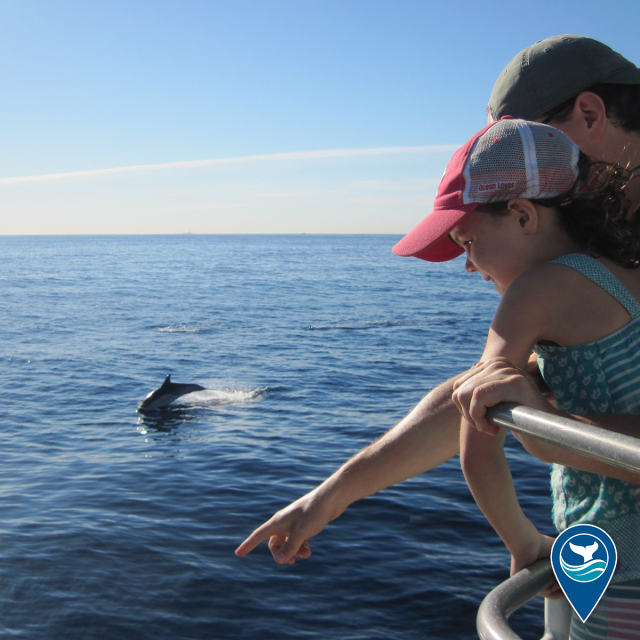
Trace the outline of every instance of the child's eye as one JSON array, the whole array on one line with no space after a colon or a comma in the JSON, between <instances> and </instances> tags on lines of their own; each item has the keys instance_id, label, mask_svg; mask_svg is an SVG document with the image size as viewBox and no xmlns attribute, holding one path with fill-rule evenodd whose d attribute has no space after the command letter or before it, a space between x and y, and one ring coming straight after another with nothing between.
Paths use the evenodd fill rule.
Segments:
<instances>
[{"instance_id":1,"label":"child's eye","mask_svg":"<svg viewBox=\"0 0 640 640\"><path fill-rule=\"evenodd\" d=\"M460 238L459 237L454 239L454 238L450 233L448 236L451 242L460 246L467 247L471 245L472 241L473 240L464 240Z\"/></svg>"}]
</instances>

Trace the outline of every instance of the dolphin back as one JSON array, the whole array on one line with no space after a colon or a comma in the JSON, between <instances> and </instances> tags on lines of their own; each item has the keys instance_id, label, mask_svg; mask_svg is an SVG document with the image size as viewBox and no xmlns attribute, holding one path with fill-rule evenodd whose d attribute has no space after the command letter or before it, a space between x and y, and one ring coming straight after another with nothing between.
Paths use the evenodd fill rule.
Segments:
<instances>
[{"instance_id":1,"label":"dolphin back","mask_svg":"<svg viewBox=\"0 0 640 640\"><path fill-rule=\"evenodd\" d=\"M177 397L193 392L204 390L204 387L197 384L189 383L181 384L183 383L175 383L171 382L169 373L161 386L157 391L160 392L173 394Z\"/></svg>"},{"instance_id":2,"label":"dolphin back","mask_svg":"<svg viewBox=\"0 0 640 640\"><path fill-rule=\"evenodd\" d=\"M179 395L184 395L188 393L192 393L192 392L205 390L205 388L197 384L172 384L173 392L179 392Z\"/></svg>"},{"instance_id":3,"label":"dolphin back","mask_svg":"<svg viewBox=\"0 0 640 640\"><path fill-rule=\"evenodd\" d=\"M178 398L192 392L205 390L205 388L199 385L191 383L183 384L171 382L169 373L159 388L151 392L139 405L138 411L146 409L153 409L160 408L169 404Z\"/></svg>"}]
</instances>

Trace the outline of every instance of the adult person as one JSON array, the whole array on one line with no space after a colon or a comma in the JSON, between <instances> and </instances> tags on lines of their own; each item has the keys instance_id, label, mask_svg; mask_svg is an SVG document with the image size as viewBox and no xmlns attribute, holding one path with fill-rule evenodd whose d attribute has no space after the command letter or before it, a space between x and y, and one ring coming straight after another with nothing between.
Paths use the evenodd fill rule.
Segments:
<instances>
[{"instance_id":1,"label":"adult person","mask_svg":"<svg viewBox=\"0 0 640 640\"><path fill-rule=\"evenodd\" d=\"M557 36L536 43L515 56L498 78L489 103L489 119L498 119L504 115L542 121L560 129L576 142L591 158L633 167L640 165L640 69L605 45L592 39L573 36ZM278 512L249 536L236 551L237 556L244 556L266 539L276 562L280 564L293 564L296 558L308 558L311 554L308 540L320 532L352 503L385 488L436 467L459 453L460 411L451 398L457 380L469 381L466 372L435 388L402 420L381 438L357 454L314 490ZM567 460L550 458L574 454L546 451L540 458L619 478L620 470L585 458ZM626 194L634 211L640 203L640 179L636 178L629 183ZM630 425L626 416L611 416L597 421L612 428L623 429ZM425 246L416 246L401 255L418 256ZM455 399L462 406L460 393Z\"/></svg>"},{"instance_id":2,"label":"adult person","mask_svg":"<svg viewBox=\"0 0 640 640\"><path fill-rule=\"evenodd\" d=\"M495 84L488 106L489 120L498 120L505 115L550 124L568 135L590 159L614 163L626 168L634 168L640 166L640 70L632 63L602 43L589 38L566 35L549 38L538 42L519 53L504 69ZM626 196L637 207L640 197L640 174L629 185Z\"/></svg>"}]
</instances>

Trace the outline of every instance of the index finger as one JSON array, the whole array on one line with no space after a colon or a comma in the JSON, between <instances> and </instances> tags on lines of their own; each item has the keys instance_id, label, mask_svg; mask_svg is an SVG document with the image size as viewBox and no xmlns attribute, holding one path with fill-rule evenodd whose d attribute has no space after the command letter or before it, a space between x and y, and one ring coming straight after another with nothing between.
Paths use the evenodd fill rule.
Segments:
<instances>
[{"instance_id":1,"label":"index finger","mask_svg":"<svg viewBox=\"0 0 640 640\"><path fill-rule=\"evenodd\" d=\"M267 522L257 529L246 539L241 544L235 551L235 556L242 557L248 554L260 544L268 539L273 535L283 532L277 527Z\"/></svg>"}]
</instances>

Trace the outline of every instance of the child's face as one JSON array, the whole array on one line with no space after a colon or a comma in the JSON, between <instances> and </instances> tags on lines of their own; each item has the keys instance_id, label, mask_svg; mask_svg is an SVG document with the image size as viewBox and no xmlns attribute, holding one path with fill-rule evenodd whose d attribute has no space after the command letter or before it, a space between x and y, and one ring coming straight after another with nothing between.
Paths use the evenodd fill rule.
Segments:
<instances>
[{"instance_id":1,"label":"child's face","mask_svg":"<svg viewBox=\"0 0 640 640\"><path fill-rule=\"evenodd\" d=\"M501 295L516 278L534 265L526 240L527 236L523 232L523 228L516 213L512 212L504 216L500 216L478 211L474 211L463 219L450 233L451 239L465 249L467 258L465 268L469 273L477 272L487 281L494 281L494 287Z\"/></svg>"}]
</instances>

